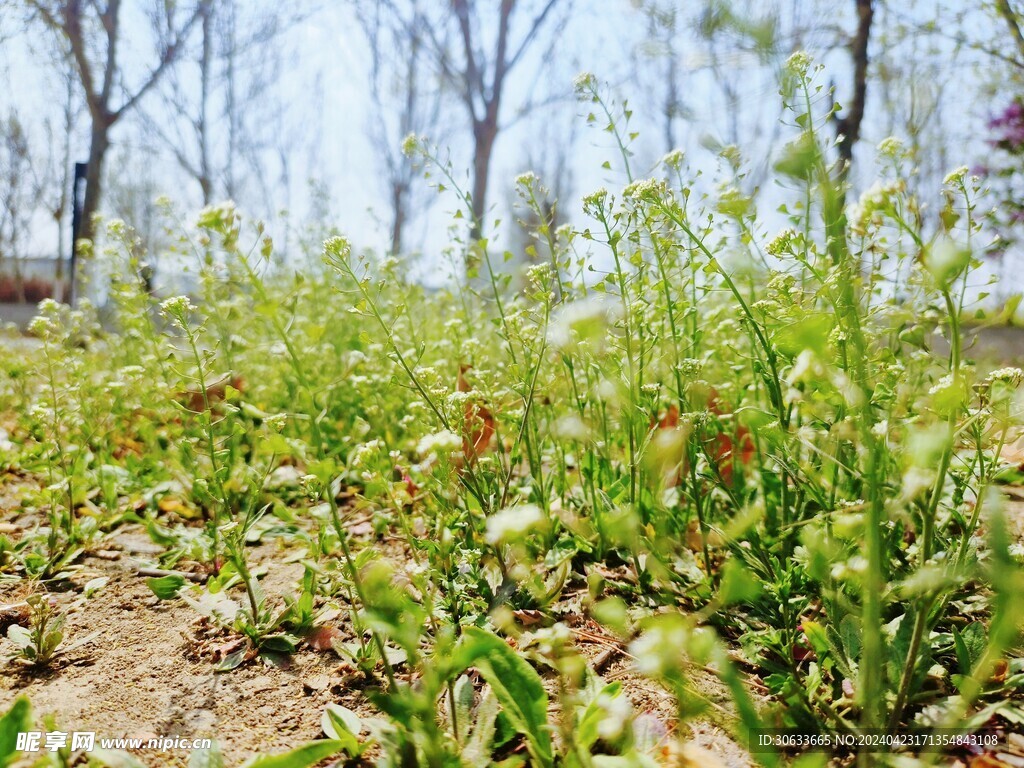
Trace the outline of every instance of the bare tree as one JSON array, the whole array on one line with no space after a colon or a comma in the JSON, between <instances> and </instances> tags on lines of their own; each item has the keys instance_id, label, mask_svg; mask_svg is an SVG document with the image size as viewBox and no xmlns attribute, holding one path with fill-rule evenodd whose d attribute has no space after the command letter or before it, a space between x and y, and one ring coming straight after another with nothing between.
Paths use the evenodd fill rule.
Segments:
<instances>
[{"instance_id":1,"label":"bare tree","mask_svg":"<svg viewBox=\"0 0 1024 768\"><path fill-rule=\"evenodd\" d=\"M21 261L25 254L21 252L34 214L38 211L42 198L43 185L40 181L41 176L25 129L17 115L12 112L4 120L0 120L0 201L0 261L10 260L18 301L25 301L24 289L21 271Z\"/></svg>"},{"instance_id":2,"label":"bare tree","mask_svg":"<svg viewBox=\"0 0 1024 768\"><path fill-rule=\"evenodd\" d=\"M681 9L673 2L664 2L660 0L650 0L638 5L647 20L646 33L635 53L634 74L642 93L651 94L655 100L652 107L658 111L661 123L662 151L666 153L679 147L676 127L686 115L682 94L681 79L683 72L681 49L684 39L680 28L683 24ZM649 80L643 75L650 75Z\"/></svg>"},{"instance_id":3,"label":"bare tree","mask_svg":"<svg viewBox=\"0 0 1024 768\"><path fill-rule=\"evenodd\" d=\"M371 85L370 92L372 111L369 130L383 168L390 211L389 249L393 255L403 251L405 226L414 214L417 202L414 185L416 170L412 159L401 151L402 139L411 134L428 135L436 140L440 125L442 89L437 73L431 71L428 58L430 41L424 36L425 10L421 0L407 0L402 7L387 0L366 0L356 4L357 16L369 45ZM393 51L403 49L403 57L395 57ZM442 49L447 48L447 41L440 41Z\"/></svg>"},{"instance_id":4,"label":"bare tree","mask_svg":"<svg viewBox=\"0 0 1024 768\"><path fill-rule=\"evenodd\" d=\"M850 101L844 115L836 118L836 131L839 138L838 150L840 163L839 167L842 178L847 178L853 159L853 150L861 134L861 126L864 118L867 95L869 56L869 46L874 15L873 0L854 0L857 14L857 27L854 35L850 42L850 51L853 62L853 88Z\"/></svg>"},{"instance_id":5,"label":"bare tree","mask_svg":"<svg viewBox=\"0 0 1024 768\"><path fill-rule=\"evenodd\" d=\"M262 153L269 149L261 139L255 126L279 123L278 115L267 114L277 106L272 98L273 83L280 70L278 39L303 16L310 3L302 2L286 9L263 6L258 10L240 15L237 0L198 0L198 41L179 55L179 64L160 82L152 108L139 110L144 131L170 152L177 164L197 185L204 206L222 196L236 199L245 180L252 175L263 175ZM158 28L161 21L155 17L150 21ZM239 173L239 167L247 168L246 174Z\"/></svg>"},{"instance_id":6,"label":"bare tree","mask_svg":"<svg viewBox=\"0 0 1024 768\"><path fill-rule=\"evenodd\" d=\"M452 0L431 5L435 14L419 16L417 29L406 23L405 30L408 40L415 36L422 38L437 70L465 109L473 141L472 215L471 238L480 239L483 219L487 209L487 193L494 147L501 128L505 91L509 75L519 67L545 31L552 32L565 22L566 16L556 17L556 9L569 7L571 0L503 0L495 4L479 0ZM407 18L400 13L400 0L384 0L386 6L399 19ZM495 29L493 38L488 39L485 29ZM488 14L485 9L496 4L495 14ZM520 112L530 109L532 104L520 105ZM449 44L452 36L458 43Z\"/></svg>"},{"instance_id":7,"label":"bare tree","mask_svg":"<svg viewBox=\"0 0 1024 768\"><path fill-rule=\"evenodd\" d=\"M175 3L153 1L152 15L161 20L155 60L140 79L132 78L118 57L122 35L121 0L25 0L33 15L58 37L62 47L67 49L73 59L91 121L89 154L80 237L93 237L93 215L98 211L102 192L104 164L110 144L110 133L115 124L132 111L174 63L185 41L200 15L201 5L184 14L178 14Z\"/></svg>"}]
</instances>

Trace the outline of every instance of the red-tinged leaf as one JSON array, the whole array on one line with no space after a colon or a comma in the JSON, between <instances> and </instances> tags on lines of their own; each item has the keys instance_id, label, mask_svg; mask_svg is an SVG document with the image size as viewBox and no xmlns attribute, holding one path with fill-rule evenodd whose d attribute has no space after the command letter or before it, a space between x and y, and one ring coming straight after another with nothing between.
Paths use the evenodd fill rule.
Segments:
<instances>
[{"instance_id":1,"label":"red-tinged leaf","mask_svg":"<svg viewBox=\"0 0 1024 768\"><path fill-rule=\"evenodd\" d=\"M305 637L307 644L313 649L317 651L328 651L332 650L333 642L341 638L344 634L338 628L327 625L322 625L311 630Z\"/></svg>"},{"instance_id":2,"label":"red-tinged leaf","mask_svg":"<svg viewBox=\"0 0 1024 768\"><path fill-rule=\"evenodd\" d=\"M222 661L230 655L236 652L245 645L245 638L236 638L221 645L214 647L212 651L212 657L214 662L218 662Z\"/></svg>"},{"instance_id":3,"label":"red-tinged leaf","mask_svg":"<svg viewBox=\"0 0 1024 768\"><path fill-rule=\"evenodd\" d=\"M467 462L471 464L475 463L480 456L489 449L495 434L495 420L490 410L480 403L470 401L465 404L463 432L463 453ZM457 390L461 392L472 392L473 390L465 375L471 366L463 364L460 368L457 383Z\"/></svg>"},{"instance_id":4,"label":"red-tinged leaf","mask_svg":"<svg viewBox=\"0 0 1024 768\"><path fill-rule=\"evenodd\" d=\"M513 610L513 614L519 623L525 628L544 624L548 622L548 618L546 614L540 610L530 609Z\"/></svg>"},{"instance_id":5,"label":"red-tinged leaf","mask_svg":"<svg viewBox=\"0 0 1024 768\"><path fill-rule=\"evenodd\" d=\"M658 424L658 429L673 429L679 427L680 421L680 416L678 406L672 403L668 408L664 416L659 419Z\"/></svg>"}]
</instances>

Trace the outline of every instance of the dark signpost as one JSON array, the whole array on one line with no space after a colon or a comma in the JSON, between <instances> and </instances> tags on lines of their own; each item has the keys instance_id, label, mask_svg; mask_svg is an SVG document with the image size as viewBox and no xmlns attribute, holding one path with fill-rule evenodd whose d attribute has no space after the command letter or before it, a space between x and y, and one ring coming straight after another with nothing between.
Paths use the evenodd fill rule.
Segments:
<instances>
[{"instance_id":1,"label":"dark signpost","mask_svg":"<svg viewBox=\"0 0 1024 768\"><path fill-rule=\"evenodd\" d=\"M76 162L72 192L72 231L69 275L68 279L69 285L66 297L67 303L72 305L76 302L77 264L77 244L81 230L82 204L84 196L84 186L88 167L88 163Z\"/></svg>"}]
</instances>

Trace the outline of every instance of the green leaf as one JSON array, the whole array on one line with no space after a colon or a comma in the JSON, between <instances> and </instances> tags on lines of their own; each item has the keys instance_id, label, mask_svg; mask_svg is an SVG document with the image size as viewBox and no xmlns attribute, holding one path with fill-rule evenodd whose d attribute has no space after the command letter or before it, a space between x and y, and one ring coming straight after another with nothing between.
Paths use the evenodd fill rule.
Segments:
<instances>
[{"instance_id":1,"label":"green leaf","mask_svg":"<svg viewBox=\"0 0 1024 768\"><path fill-rule=\"evenodd\" d=\"M31 731L33 723L31 713L31 707L27 697L21 696L15 700L12 706L0 720L0 768L4 768L13 763L14 759L20 755L16 750L18 733Z\"/></svg>"},{"instance_id":2,"label":"green leaf","mask_svg":"<svg viewBox=\"0 0 1024 768\"><path fill-rule=\"evenodd\" d=\"M119 750L109 750L101 747L97 747L89 753L90 762L95 761L97 764L106 768L146 768L141 762L129 753Z\"/></svg>"},{"instance_id":3,"label":"green leaf","mask_svg":"<svg viewBox=\"0 0 1024 768\"><path fill-rule=\"evenodd\" d=\"M515 729L526 737L528 750L538 766L551 766L553 762L551 738L547 722L548 698L538 673L502 639L479 628L471 627L466 630L452 658L456 674L473 665L491 686L507 717Z\"/></svg>"},{"instance_id":4,"label":"green leaf","mask_svg":"<svg viewBox=\"0 0 1024 768\"><path fill-rule=\"evenodd\" d=\"M834 326L833 317L825 314L809 314L801 319L777 329L772 336L772 340L779 350L788 356L795 357L806 349L810 349L822 360L829 360L829 338Z\"/></svg>"},{"instance_id":5,"label":"green leaf","mask_svg":"<svg viewBox=\"0 0 1024 768\"><path fill-rule=\"evenodd\" d=\"M200 749L193 751L188 764L189 768L224 768L223 758L217 743L214 741L209 749Z\"/></svg>"},{"instance_id":6,"label":"green leaf","mask_svg":"<svg viewBox=\"0 0 1024 768\"><path fill-rule=\"evenodd\" d=\"M180 591L184 586L186 582L185 577L177 574L172 574L157 578L147 578L146 583L159 600L168 600L175 599Z\"/></svg>"},{"instance_id":7,"label":"green leaf","mask_svg":"<svg viewBox=\"0 0 1024 768\"><path fill-rule=\"evenodd\" d=\"M332 703L327 705L321 719L321 726L325 735L343 745L340 749L350 756L358 756L361 752L358 736L362 729L361 721L356 714L344 706Z\"/></svg>"},{"instance_id":8,"label":"green leaf","mask_svg":"<svg viewBox=\"0 0 1024 768\"><path fill-rule=\"evenodd\" d=\"M808 131L803 133L799 138L786 145L775 165L775 169L781 174L798 179L810 179L819 157L819 150L812 134Z\"/></svg>"},{"instance_id":9,"label":"green leaf","mask_svg":"<svg viewBox=\"0 0 1024 768\"><path fill-rule=\"evenodd\" d=\"M963 675L969 675L984 652L987 640L984 626L979 622L973 622L960 631L954 625L953 632L954 644L959 670Z\"/></svg>"},{"instance_id":10,"label":"green leaf","mask_svg":"<svg viewBox=\"0 0 1024 768\"><path fill-rule=\"evenodd\" d=\"M245 762L242 768L309 768L324 759L332 756L343 750L343 743L337 740L320 740L307 743L302 746L281 754L269 756L257 756Z\"/></svg>"},{"instance_id":11,"label":"green leaf","mask_svg":"<svg viewBox=\"0 0 1024 768\"><path fill-rule=\"evenodd\" d=\"M620 696L622 685L617 681L606 685L601 692L593 698L577 721L574 731L577 742L583 749L589 751L599 738L599 726L602 720L607 716L605 710L601 705L601 699L611 700Z\"/></svg>"},{"instance_id":12,"label":"green leaf","mask_svg":"<svg viewBox=\"0 0 1024 768\"><path fill-rule=\"evenodd\" d=\"M718 596L723 605L738 603L747 603L755 600L761 593L761 585L747 570L738 559L727 560L722 569L722 578Z\"/></svg>"}]
</instances>

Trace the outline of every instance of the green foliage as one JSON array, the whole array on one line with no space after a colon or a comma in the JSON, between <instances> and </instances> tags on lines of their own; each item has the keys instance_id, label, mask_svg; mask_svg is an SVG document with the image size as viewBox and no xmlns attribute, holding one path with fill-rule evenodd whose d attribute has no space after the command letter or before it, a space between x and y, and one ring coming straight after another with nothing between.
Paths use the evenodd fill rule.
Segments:
<instances>
[{"instance_id":1,"label":"green foliage","mask_svg":"<svg viewBox=\"0 0 1024 768\"><path fill-rule=\"evenodd\" d=\"M10 708L0 719L0 768L10 765L20 756L20 752L16 751L18 733L32 730L33 721L30 704L28 698L20 695L13 703Z\"/></svg>"},{"instance_id":2,"label":"green foliage","mask_svg":"<svg viewBox=\"0 0 1024 768\"><path fill-rule=\"evenodd\" d=\"M961 343L981 230L974 214L978 191L961 173L947 187L942 232L927 229L922 204L908 193L900 163L850 205L826 124L831 109L805 54L787 64L782 91L797 129L775 164L786 227L769 239L737 147L723 148L718 191L685 175L677 152L644 179L635 179L628 105L610 102L592 75L576 81L589 121L614 139L628 186L584 197L585 225L533 230L532 263L521 275L509 273L483 242L468 242L467 213L456 218L448 257L457 273L447 286L431 291L410 281L406 263L357 252L339 235L324 242L324 265L290 273L261 225L249 225L230 204L209 208L181 238L181 250L196 248L196 295L155 302L131 277L113 286L112 334L97 329L92 311L45 306L35 329L43 351L37 367L6 358L3 405L18 413L19 464L46 484L25 506L46 523L17 540L0 539L0 571L23 579L67 574L96 537L127 522L140 523L163 551L154 566L196 576L165 575L147 582L159 599L179 598L232 636L223 672L257 658L276 664L306 645L345 657L383 718L362 718L334 704L322 716L326 741L249 765L307 765L338 753L357 761L379 746L379 765L647 765L679 738L650 739L622 684L602 681L576 646L584 631L627 650L637 670L673 694L679 722L708 715L697 675L711 674L729 700L725 723L739 738L763 725L829 732L932 727L1005 715L1024 678L1014 600L1022 579L992 485L1008 470L1001 450L1020 433L1022 371L986 368ZM303 569L301 583L270 595L252 546L276 540ZM466 202L460 176L428 142L413 147L439 185ZM515 183L520 205L534 221L549 222L541 180L527 173ZM112 224L104 257L120 275L134 275L130 235ZM51 658L61 627L54 623L20 648ZM764 681L755 698L742 670L751 669ZM582 611L594 622L581 629L563 619ZM947 338L948 354L930 348L935 333Z\"/></svg>"}]
</instances>

